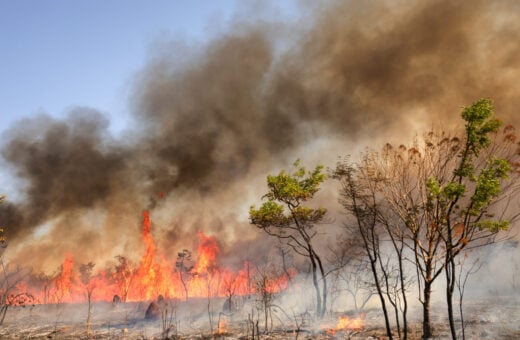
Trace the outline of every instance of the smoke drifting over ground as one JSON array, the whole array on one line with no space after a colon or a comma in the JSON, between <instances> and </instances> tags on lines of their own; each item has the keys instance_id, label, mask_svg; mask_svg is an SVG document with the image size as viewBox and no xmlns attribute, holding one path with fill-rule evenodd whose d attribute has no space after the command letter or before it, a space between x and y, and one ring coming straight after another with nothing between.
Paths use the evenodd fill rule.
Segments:
<instances>
[{"instance_id":1,"label":"smoke drifting over ground","mask_svg":"<svg viewBox=\"0 0 520 340\"><path fill-rule=\"evenodd\" d=\"M315 162L332 164L338 156L388 139L409 138L418 129L440 122L447 125L458 120L460 108L482 97L494 99L499 118L519 124L520 90L520 6L514 1L485 2L419 1L413 3L396 1L360 2L339 1L311 8L313 15L292 28L279 23L240 24L242 18L228 31L213 40L192 59L179 65L175 58L176 50L162 50L137 77L133 111L137 128L116 141L108 132L108 122L100 113L88 108L76 108L64 121L43 116L22 122L9 130L3 140L2 156L24 182L24 200L21 204L7 203L0 206L0 219L11 242L10 258L48 271L57 267L65 252L73 252L86 260L105 261L120 253L133 253L139 236L140 211L149 208L166 248L174 251L193 245L196 229L217 233L225 247L247 230L246 241L258 236L247 223L247 208L263 194L265 174L277 171L299 157L311 167ZM277 30L300 32L295 40L281 42L277 35Z\"/></svg>"}]
</instances>

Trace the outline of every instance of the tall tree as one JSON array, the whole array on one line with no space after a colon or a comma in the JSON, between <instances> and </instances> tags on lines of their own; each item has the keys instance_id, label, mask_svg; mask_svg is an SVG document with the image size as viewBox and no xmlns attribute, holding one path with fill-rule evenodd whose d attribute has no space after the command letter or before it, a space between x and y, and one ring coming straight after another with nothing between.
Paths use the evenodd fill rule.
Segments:
<instances>
[{"instance_id":1,"label":"tall tree","mask_svg":"<svg viewBox=\"0 0 520 340\"><path fill-rule=\"evenodd\" d=\"M324 208L312 208L304 205L307 201L311 200L318 191L325 178L322 166L318 166L312 171L307 171L297 160L294 164L294 172L290 173L282 171L277 175L267 175L268 192L264 196L267 200L257 209L254 205L249 210L250 222L270 235L284 241L298 254L308 258L311 266L313 284L316 292L316 312L318 317L322 317L326 312L327 284L325 272L321 258L314 245L314 239L317 234L315 225L323 221L326 212ZM321 279L321 286L319 281L318 274Z\"/></svg>"},{"instance_id":2,"label":"tall tree","mask_svg":"<svg viewBox=\"0 0 520 340\"><path fill-rule=\"evenodd\" d=\"M383 179L376 174L369 165L370 159L366 154L359 165L353 164L347 159L339 163L334 171L333 176L340 181L340 202L353 219L353 223L345 223L346 233L360 239L360 243L372 274L373 284L380 301L385 323L387 338L393 339L391 327L389 306L392 306L394 310L396 327L401 338L401 326L399 314L399 310L395 296L390 290L390 283L392 274L389 269L389 264L382 259L398 258L400 273L403 273L402 267L403 259L402 246L394 247L396 254L384 254L382 243L386 235L385 231L394 231L389 228L384 228L382 209L383 202L379 193L379 184ZM402 287L401 292L405 306L402 315L404 335L403 339L407 339L406 308L406 290ZM398 275L403 287L404 275ZM392 237L393 244L397 246L396 237Z\"/></svg>"},{"instance_id":3,"label":"tall tree","mask_svg":"<svg viewBox=\"0 0 520 340\"><path fill-rule=\"evenodd\" d=\"M457 268L455 259L466 249L493 243L498 232L507 228L512 219L516 218L509 207L518 190L518 181L520 154L513 127L507 125L500 135L501 123L493 117L493 107L490 100L482 99L463 109L462 116L465 122L464 129L450 133L446 131L431 131L409 146L401 145L397 148L387 144L381 152L369 151L364 154L361 163L349 165L364 176L355 178L356 188L365 187L372 188L373 202L378 202L377 213L372 210L361 210L373 212L397 252L407 251L411 256L418 277L419 299L423 306L423 338L432 337L430 317L430 308L432 285L444 271L447 280L446 297L452 337L456 337L452 303ZM402 248L403 241L407 249Z\"/></svg>"},{"instance_id":4,"label":"tall tree","mask_svg":"<svg viewBox=\"0 0 520 340\"><path fill-rule=\"evenodd\" d=\"M519 190L517 180L520 157L513 126L508 126L502 131L502 135L498 134L502 122L493 117L494 109L490 99L482 99L462 110L462 117L465 121L465 128L462 146L457 155L451 177L429 177L427 182L429 207L435 212L435 221L441 225L440 229L445 251L446 295L451 334L454 339L457 337L454 319L453 297L456 281L457 266L455 259L468 247L493 243L498 232L507 228L516 216L508 214L507 207Z\"/></svg>"}]
</instances>

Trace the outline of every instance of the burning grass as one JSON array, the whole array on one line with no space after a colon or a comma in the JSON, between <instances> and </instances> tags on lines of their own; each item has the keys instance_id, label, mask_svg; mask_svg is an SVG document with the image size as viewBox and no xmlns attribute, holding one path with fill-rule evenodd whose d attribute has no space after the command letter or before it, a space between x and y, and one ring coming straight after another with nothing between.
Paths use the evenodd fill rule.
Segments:
<instances>
[{"instance_id":1,"label":"burning grass","mask_svg":"<svg viewBox=\"0 0 520 340\"><path fill-rule=\"evenodd\" d=\"M152 226L149 213L145 211L143 215L142 238L145 250L137 267L132 267L123 255L119 257L119 265L113 268L99 270L97 274L90 277L87 283L81 276L81 264L76 262L73 254L67 254L57 273L52 276L30 276L20 281L12 291L15 294L27 293L33 297L31 304L42 304L80 303L85 301L85 289L92 289L92 300L110 302L116 299L128 302L150 301L161 297L171 299L205 298L209 295L223 297L230 294L239 296L252 295L257 288L252 282L257 270L251 263L244 262L242 268L236 270L219 264L218 257L220 250L216 239L201 232L197 234L199 243L197 249L197 260L185 259L188 250L178 254L179 258L171 259L158 251L152 233ZM266 290L273 293L286 289L288 282L296 272L292 269L275 277L270 277Z\"/></svg>"},{"instance_id":2,"label":"burning grass","mask_svg":"<svg viewBox=\"0 0 520 340\"><path fill-rule=\"evenodd\" d=\"M256 267L247 262L238 271L220 265L218 259L220 250L214 237L198 233L197 260L191 260L191 252L184 250L174 262L157 251L152 232L150 216L146 211L143 215L142 237L145 250L137 267L131 267L128 262L120 260L115 271L101 270L86 282L72 254L67 255L58 273L47 280L35 280L35 276L18 282L11 296L31 296L20 303L8 303L9 310L0 333L0 338L55 338L64 339L95 338L130 339L173 338L249 338L260 334L279 339L307 338L320 339L336 338L365 339L369 337L385 337L384 322L379 309L368 310L364 313L330 313L324 320L318 320L308 311L313 309L311 297L307 300L309 290L300 278L296 277L294 270L279 272ZM496 339L520 339L520 313L518 297L512 299L495 299L489 303L474 301L468 303L467 338ZM434 326L434 334L439 337L449 337L447 320L437 319ZM422 335L420 319L410 320L409 339L420 339ZM92 289L92 307L86 303L87 288ZM92 317L86 328L87 309ZM151 309L154 314L150 317L146 316ZM440 309L434 314L445 315ZM418 310L411 315L421 315Z\"/></svg>"}]
</instances>

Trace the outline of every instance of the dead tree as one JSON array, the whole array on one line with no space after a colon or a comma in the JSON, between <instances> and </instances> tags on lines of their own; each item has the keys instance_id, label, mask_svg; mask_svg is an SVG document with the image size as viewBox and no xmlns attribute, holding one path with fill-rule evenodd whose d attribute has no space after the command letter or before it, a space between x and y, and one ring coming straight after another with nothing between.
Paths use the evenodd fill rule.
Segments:
<instances>
[{"instance_id":1,"label":"dead tree","mask_svg":"<svg viewBox=\"0 0 520 340\"><path fill-rule=\"evenodd\" d=\"M340 191L341 197L341 203L345 209L353 217L353 222L344 224L348 234L356 235L360 238L363 251L368 261L372 275L374 286L380 301L385 323L387 337L393 339L388 308L388 302L385 296L384 283L381 279L381 271L386 268L379 266L381 259L381 242L380 238L383 231L382 227L378 219L378 207L379 201L376 195L375 182L368 180L373 174L362 167L356 167L347 160L338 164L334 172L334 177L340 181L341 187Z\"/></svg>"},{"instance_id":2,"label":"dead tree","mask_svg":"<svg viewBox=\"0 0 520 340\"><path fill-rule=\"evenodd\" d=\"M116 258L118 262L115 267L115 270L113 274L113 278L119 290L120 297L122 301L126 303L130 289L134 275L134 271L132 268L130 263L127 258L119 254Z\"/></svg>"},{"instance_id":3,"label":"dead tree","mask_svg":"<svg viewBox=\"0 0 520 340\"><path fill-rule=\"evenodd\" d=\"M190 251L185 248L182 252L178 252L177 259L175 264L177 271L179 274L179 278L184 289L185 293L185 300L188 301L189 291L188 289L189 285L189 281L191 278L191 272L194 267L191 259L191 255L192 255Z\"/></svg>"},{"instance_id":4,"label":"dead tree","mask_svg":"<svg viewBox=\"0 0 520 340\"><path fill-rule=\"evenodd\" d=\"M17 290L17 285L27 277L29 273L21 268L17 267L11 270L4 260L4 250L8 247L7 239L3 233L3 229L0 227L0 267L2 272L0 280L0 325L2 325L5 319L9 307L14 306L23 306L36 303L33 295L27 292ZM0 195L0 204L3 201L5 196Z\"/></svg>"},{"instance_id":5,"label":"dead tree","mask_svg":"<svg viewBox=\"0 0 520 340\"><path fill-rule=\"evenodd\" d=\"M233 298L235 295L237 287L237 278L238 278L237 274L230 272L229 271L222 281L222 285L224 292L226 296L226 300L224 306L224 310L231 313L235 311L235 305L233 301Z\"/></svg>"},{"instance_id":6,"label":"dead tree","mask_svg":"<svg viewBox=\"0 0 520 340\"><path fill-rule=\"evenodd\" d=\"M96 285L92 281L92 272L95 264L91 262L88 263L80 265L80 278L85 290L85 293L88 305L87 317L86 324L86 329L87 335L89 338L91 331L91 321L92 299L92 295Z\"/></svg>"},{"instance_id":7,"label":"dead tree","mask_svg":"<svg viewBox=\"0 0 520 340\"><path fill-rule=\"evenodd\" d=\"M255 289L257 296L257 301L259 309L264 313L264 334L267 334L273 325L272 316L273 301L277 292L280 288L278 284L279 278L283 276L282 270L271 263L272 264L256 265L254 279ZM266 260L265 263L269 263Z\"/></svg>"}]
</instances>

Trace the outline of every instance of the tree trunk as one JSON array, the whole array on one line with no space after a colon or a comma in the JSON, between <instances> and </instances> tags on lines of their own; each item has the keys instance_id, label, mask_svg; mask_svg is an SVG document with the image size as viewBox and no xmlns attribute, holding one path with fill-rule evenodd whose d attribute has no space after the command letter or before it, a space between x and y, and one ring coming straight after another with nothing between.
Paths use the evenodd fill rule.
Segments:
<instances>
[{"instance_id":1,"label":"tree trunk","mask_svg":"<svg viewBox=\"0 0 520 340\"><path fill-rule=\"evenodd\" d=\"M313 255L312 251L309 251L309 256L311 261L311 265L313 282L314 288L315 286L317 304L316 309L316 313L317 317L321 317L321 309L322 309L321 305L322 301L321 298L321 294L317 277L317 267L315 259Z\"/></svg>"},{"instance_id":2,"label":"tree trunk","mask_svg":"<svg viewBox=\"0 0 520 340\"><path fill-rule=\"evenodd\" d=\"M428 339L432 337L432 333L430 317L430 313L431 291L431 285L432 283L428 281L425 281L425 284L423 292L423 299L424 297L423 304L423 339Z\"/></svg>"},{"instance_id":3,"label":"tree trunk","mask_svg":"<svg viewBox=\"0 0 520 340\"><path fill-rule=\"evenodd\" d=\"M454 317L453 298L454 289L455 283L455 272L456 268L455 263L453 258L450 258L449 262L446 263L445 271L447 284L446 285L446 295L448 311L449 322L452 339L456 340L456 333Z\"/></svg>"},{"instance_id":4,"label":"tree trunk","mask_svg":"<svg viewBox=\"0 0 520 340\"><path fill-rule=\"evenodd\" d=\"M90 337L91 329L91 315L92 297L92 290L89 288L87 292L88 304L88 311L86 323L86 327L87 337Z\"/></svg>"},{"instance_id":5,"label":"tree trunk","mask_svg":"<svg viewBox=\"0 0 520 340\"><path fill-rule=\"evenodd\" d=\"M407 340L408 333L407 316L408 305L405 286L404 269L402 263L402 254L400 255L399 264L400 278L401 288L401 292L403 300L403 307L402 311L403 323L403 329L404 333L403 336L403 340Z\"/></svg>"},{"instance_id":6,"label":"tree trunk","mask_svg":"<svg viewBox=\"0 0 520 340\"><path fill-rule=\"evenodd\" d=\"M324 317L325 313L326 313L327 293L327 283L325 274L323 266L320 257L313 251L315 257L319 267L320 272L323 282L323 298L322 307L320 313L320 317Z\"/></svg>"},{"instance_id":7,"label":"tree trunk","mask_svg":"<svg viewBox=\"0 0 520 340\"><path fill-rule=\"evenodd\" d=\"M378 276L377 269L375 264L375 260L370 259L371 267L374 278L376 289L379 296L384 316L387 335L387 336L390 340L394 339L393 338L390 325L388 313L383 293L380 284Z\"/></svg>"}]
</instances>

